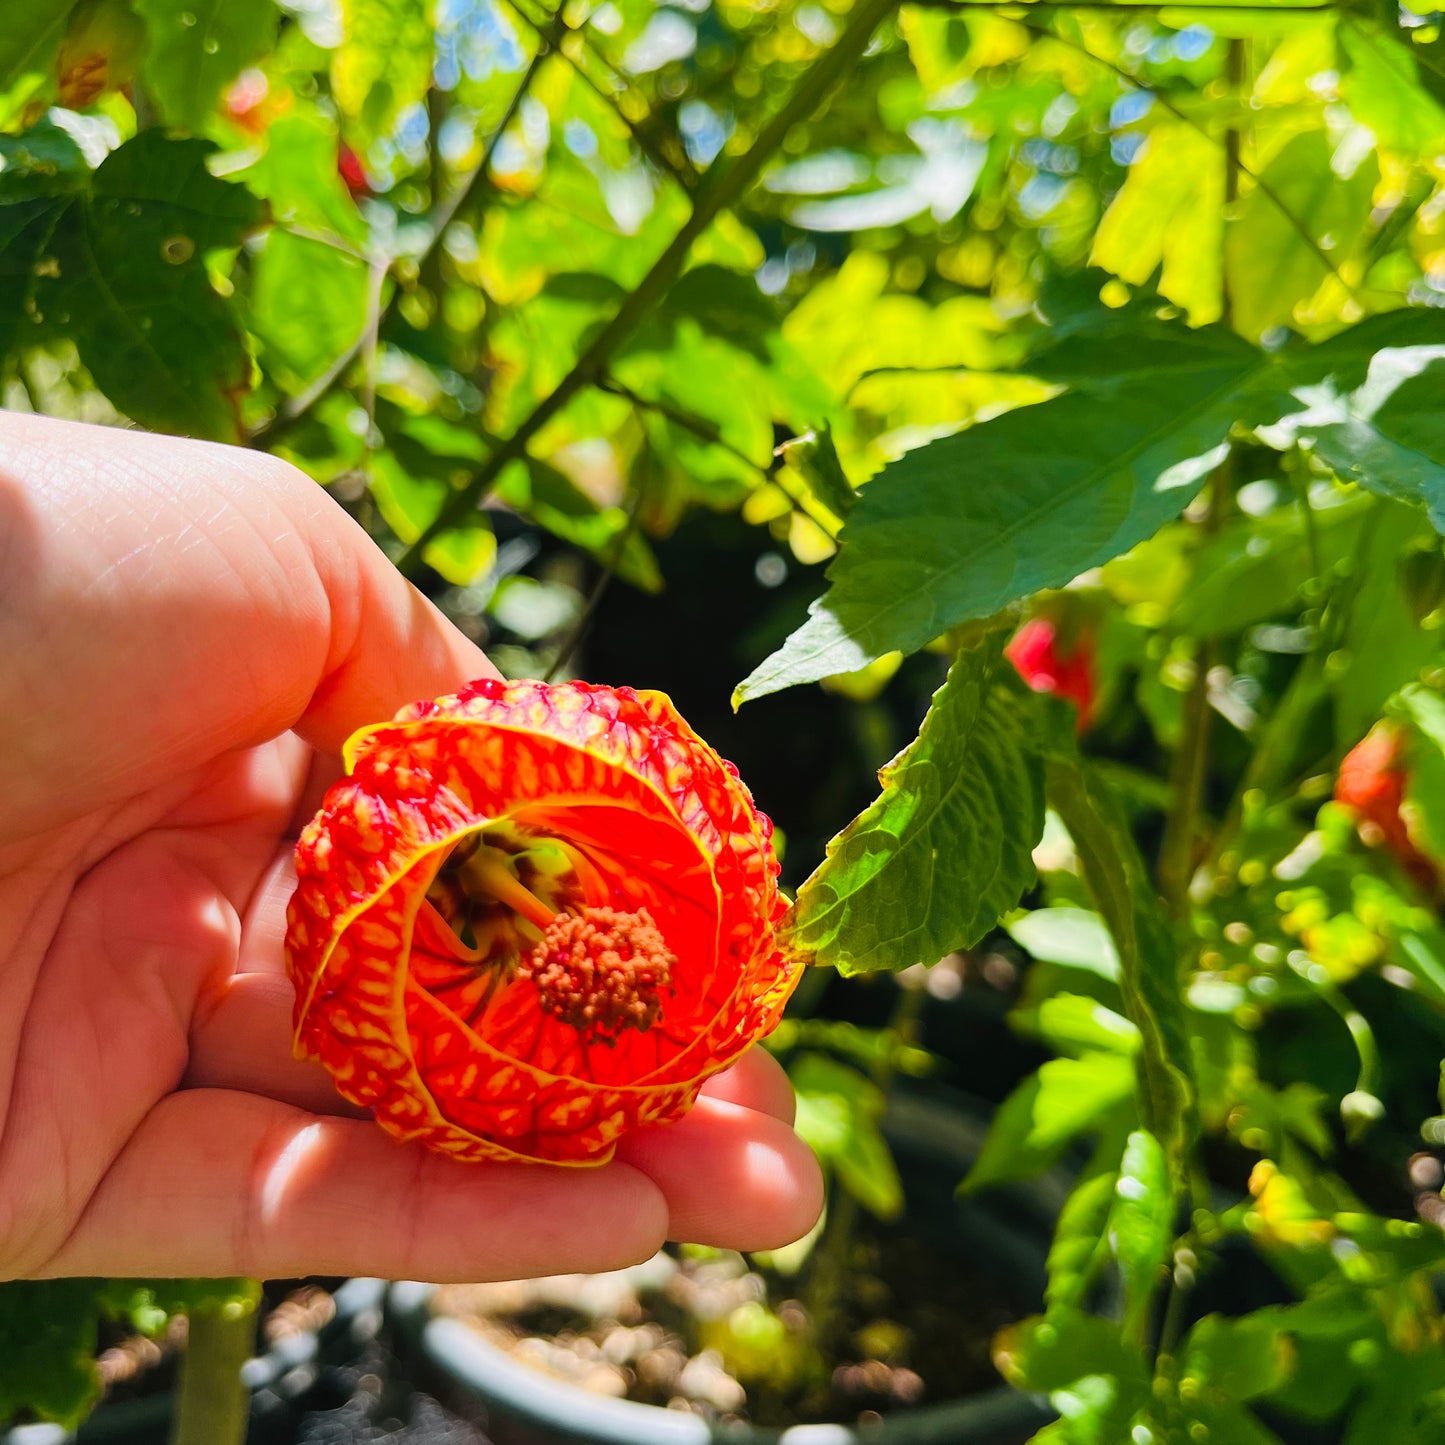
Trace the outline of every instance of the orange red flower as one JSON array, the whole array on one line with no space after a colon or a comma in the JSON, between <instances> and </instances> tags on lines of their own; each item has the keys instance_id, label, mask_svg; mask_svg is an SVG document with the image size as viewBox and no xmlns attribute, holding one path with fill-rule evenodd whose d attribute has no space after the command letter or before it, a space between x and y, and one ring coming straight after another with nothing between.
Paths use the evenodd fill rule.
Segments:
<instances>
[{"instance_id":1,"label":"orange red flower","mask_svg":"<svg viewBox=\"0 0 1445 1445\"><path fill-rule=\"evenodd\" d=\"M346 745L347 778L334 786L297 845L298 887L288 912L287 961L296 990L295 1049L326 1064L344 1097L371 1108L387 1130L465 1160L526 1159L575 1164L604 1163L626 1130L676 1120L692 1105L703 1081L773 1027L802 967L777 944L774 926L784 910L770 828L734 769L696 736L662 694L587 685L483 680L448 698L411 705L390 722L362 729Z\"/></svg>"}]
</instances>

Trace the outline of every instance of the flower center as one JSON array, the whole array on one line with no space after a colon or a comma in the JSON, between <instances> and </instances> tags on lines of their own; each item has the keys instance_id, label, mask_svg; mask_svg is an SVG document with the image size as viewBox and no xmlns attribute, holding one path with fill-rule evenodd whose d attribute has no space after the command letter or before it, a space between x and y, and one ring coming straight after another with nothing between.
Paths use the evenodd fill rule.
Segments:
<instances>
[{"instance_id":1,"label":"flower center","mask_svg":"<svg viewBox=\"0 0 1445 1445\"><path fill-rule=\"evenodd\" d=\"M547 925L542 941L519 959L516 977L534 982L543 1010L583 1033L611 1046L628 1027L644 1032L659 1020L663 1011L662 992L672 993L672 971L677 961L646 908L628 912L605 907L585 907L576 913L558 913Z\"/></svg>"}]
</instances>

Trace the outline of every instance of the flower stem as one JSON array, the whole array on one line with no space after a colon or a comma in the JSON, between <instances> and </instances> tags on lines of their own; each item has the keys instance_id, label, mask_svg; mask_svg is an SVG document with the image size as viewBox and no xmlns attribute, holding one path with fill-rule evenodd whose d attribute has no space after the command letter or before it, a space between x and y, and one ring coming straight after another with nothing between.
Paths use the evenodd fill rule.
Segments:
<instances>
[{"instance_id":1,"label":"flower stem","mask_svg":"<svg viewBox=\"0 0 1445 1445\"><path fill-rule=\"evenodd\" d=\"M178 1394L169 1445L243 1445L249 1420L249 1393L241 1377L241 1368L253 1351L256 1329L255 1300L232 1300L217 1308L196 1309L190 1316L187 1346L181 1360Z\"/></svg>"}]
</instances>

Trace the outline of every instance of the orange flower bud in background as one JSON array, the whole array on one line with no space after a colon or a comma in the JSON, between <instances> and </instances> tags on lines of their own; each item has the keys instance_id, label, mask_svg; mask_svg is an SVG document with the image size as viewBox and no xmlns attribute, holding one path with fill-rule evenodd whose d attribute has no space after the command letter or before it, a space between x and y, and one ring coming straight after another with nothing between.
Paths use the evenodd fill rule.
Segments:
<instances>
[{"instance_id":1,"label":"orange flower bud in background","mask_svg":"<svg viewBox=\"0 0 1445 1445\"><path fill-rule=\"evenodd\" d=\"M1340 766L1334 792L1335 800L1356 812L1360 835L1367 844L1385 847L1417 882L1428 888L1436 882L1436 867L1413 842L1402 809L1409 782L1404 731L1396 723L1381 721L1346 755Z\"/></svg>"},{"instance_id":2,"label":"orange flower bud in background","mask_svg":"<svg viewBox=\"0 0 1445 1445\"><path fill-rule=\"evenodd\" d=\"M727 1065L775 1024L802 966L778 947L773 926L785 908L768 822L733 769L692 732L662 694L588 685L482 681L356 733L344 750L349 776L333 788L297 845L298 886L288 913L287 960L296 991L297 1054L321 1059L346 1098L370 1108L388 1131L466 1160L527 1159L576 1164L604 1163L626 1130L676 1120L691 1106L704 1079Z\"/></svg>"},{"instance_id":3,"label":"orange flower bud in background","mask_svg":"<svg viewBox=\"0 0 1445 1445\"><path fill-rule=\"evenodd\" d=\"M1078 710L1078 730L1082 733L1091 724L1096 692L1094 647L1091 637L1082 634L1067 650L1063 647L1055 623L1043 618L1034 618L1024 623L1008 644L1005 654L1032 691L1052 694L1073 702Z\"/></svg>"}]
</instances>

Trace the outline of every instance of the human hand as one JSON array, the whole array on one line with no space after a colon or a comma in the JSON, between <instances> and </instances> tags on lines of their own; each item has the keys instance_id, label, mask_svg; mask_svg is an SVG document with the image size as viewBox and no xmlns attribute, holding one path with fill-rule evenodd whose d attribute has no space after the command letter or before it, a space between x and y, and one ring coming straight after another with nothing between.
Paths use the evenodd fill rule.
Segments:
<instances>
[{"instance_id":1,"label":"human hand","mask_svg":"<svg viewBox=\"0 0 1445 1445\"><path fill-rule=\"evenodd\" d=\"M666 1237L752 1250L782 1244L810 1227L822 1198L816 1163L791 1130L792 1094L779 1067L759 1049L713 1080L682 1123L625 1137L612 1164L586 1170L507 1164L465 1165L391 1139L339 1098L322 1068L290 1057L292 992L281 957L295 833L339 771L336 752L354 728L494 670L398 573L317 485L278 460L239 449L0 413L0 1250L0 1277L366 1274L439 1280L499 1278L616 1267L649 1255Z\"/></svg>"}]
</instances>

